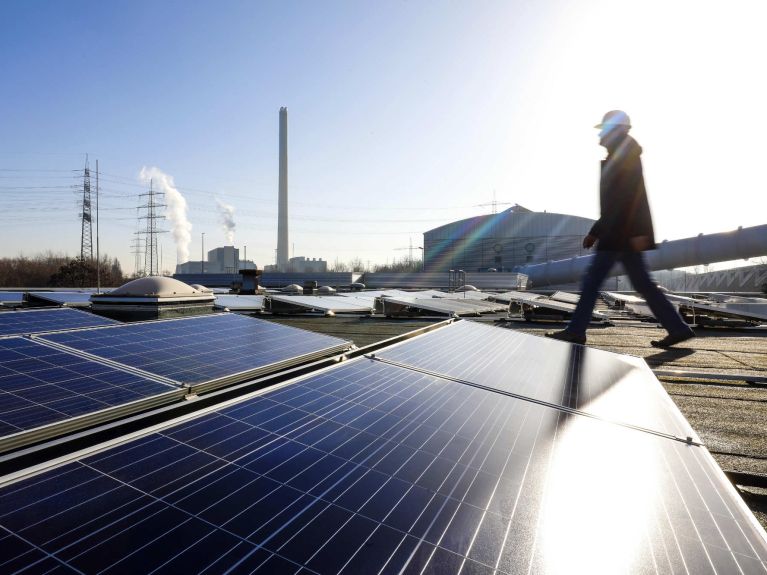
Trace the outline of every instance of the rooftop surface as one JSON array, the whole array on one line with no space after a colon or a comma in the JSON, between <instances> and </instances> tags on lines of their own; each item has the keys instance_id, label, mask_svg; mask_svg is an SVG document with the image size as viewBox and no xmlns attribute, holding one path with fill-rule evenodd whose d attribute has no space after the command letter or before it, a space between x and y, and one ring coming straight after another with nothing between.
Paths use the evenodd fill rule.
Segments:
<instances>
[{"instance_id":1,"label":"rooftop surface","mask_svg":"<svg viewBox=\"0 0 767 575\"><path fill-rule=\"evenodd\" d=\"M675 376L659 376L662 384L718 463L731 477L739 473L738 488L745 501L762 525L767 529L767 489L764 482L767 477L767 385L748 381L763 381L767 376L767 328L696 328L696 338L668 350L653 348L649 341L663 337L665 331L653 323L621 318L609 326L594 325L588 332L587 345L599 349L643 358L653 370L678 370L686 373ZM445 318L398 319L345 317L324 318L300 316L262 316L266 319L351 340L360 347L424 326ZM562 328L564 324L553 322L504 321L503 313L474 320L463 320L495 323L500 327L542 336L548 331ZM692 372L707 375L700 378L693 377ZM722 380L710 379L711 375L720 375Z\"/></svg>"}]
</instances>

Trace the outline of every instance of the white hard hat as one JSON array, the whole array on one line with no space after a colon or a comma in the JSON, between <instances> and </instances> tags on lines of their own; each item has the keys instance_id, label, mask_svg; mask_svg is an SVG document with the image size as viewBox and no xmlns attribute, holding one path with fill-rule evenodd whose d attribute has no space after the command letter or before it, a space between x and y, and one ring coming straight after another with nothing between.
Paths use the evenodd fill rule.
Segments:
<instances>
[{"instance_id":1,"label":"white hard hat","mask_svg":"<svg viewBox=\"0 0 767 575\"><path fill-rule=\"evenodd\" d=\"M606 127L623 126L629 128L631 127L629 116L624 112L620 110L613 110L606 113L603 118L601 123L594 126L600 129Z\"/></svg>"}]
</instances>

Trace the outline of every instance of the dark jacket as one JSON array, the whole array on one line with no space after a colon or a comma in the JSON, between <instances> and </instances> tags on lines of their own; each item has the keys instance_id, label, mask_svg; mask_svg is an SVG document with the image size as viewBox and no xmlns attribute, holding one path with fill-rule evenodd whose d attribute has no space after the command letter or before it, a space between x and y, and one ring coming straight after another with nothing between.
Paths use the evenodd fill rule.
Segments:
<instances>
[{"instance_id":1,"label":"dark jacket","mask_svg":"<svg viewBox=\"0 0 767 575\"><path fill-rule=\"evenodd\" d=\"M597 251L631 251L630 238L638 236L648 236L650 241L649 249L655 249L654 231L644 182L641 158L642 148L632 137L626 134L619 144L612 149L601 165L600 192L601 217L592 227L589 233L598 238Z\"/></svg>"}]
</instances>

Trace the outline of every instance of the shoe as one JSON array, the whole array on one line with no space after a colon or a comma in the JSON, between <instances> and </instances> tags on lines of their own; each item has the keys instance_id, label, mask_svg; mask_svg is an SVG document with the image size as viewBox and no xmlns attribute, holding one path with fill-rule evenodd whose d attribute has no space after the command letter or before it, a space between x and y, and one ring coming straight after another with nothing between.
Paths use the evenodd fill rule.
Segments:
<instances>
[{"instance_id":1,"label":"shoe","mask_svg":"<svg viewBox=\"0 0 767 575\"><path fill-rule=\"evenodd\" d=\"M660 340L654 340L650 342L653 347L662 348L668 348L678 343L694 338L695 334L691 330L688 332L683 332L675 334L670 334Z\"/></svg>"},{"instance_id":2,"label":"shoe","mask_svg":"<svg viewBox=\"0 0 767 575\"><path fill-rule=\"evenodd\" d=\"M584 345L586 341L586 336L574 333L569 331L565 329L560 331L552 332L547 332L545 335L546 337L563 341L577 344Z\"/></svg>"}]
</instances>

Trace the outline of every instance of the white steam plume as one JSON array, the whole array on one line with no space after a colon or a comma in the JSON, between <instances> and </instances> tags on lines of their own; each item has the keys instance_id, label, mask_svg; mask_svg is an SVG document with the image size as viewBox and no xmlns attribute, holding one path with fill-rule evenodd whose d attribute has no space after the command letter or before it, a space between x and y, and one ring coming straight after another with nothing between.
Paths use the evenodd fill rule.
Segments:
<instances>
[{"instance_id":1,"label":"white steam plume","mask_svg":"<svg viewBox=\"0 0 767 575\"><path fill-rule=\"evenodd\" d=\"M226 239L228 245L234 245L234 240L235 223L234 218L234 207L225 203L218 199L216 199L217 206L219 213L219 222L221 223Z\"/></svg>"},{"instance_id":2,"label":"white steam plume","mask_svg":"<svg viewBox=\"0 0 767 575\"><path fill-rule=\"evenodd\" d=\"M164 202L167 206L165 216L171 223L171 230L176 246L178 262L189 262L189 247L191 240L192 225L187 218L188 205L186 200L180 192L176 189L173 178L156 167L142 167L140 174L141 181L147 184L151 181L157 190L164 193Z\"/></svg>"}]
</instances>

